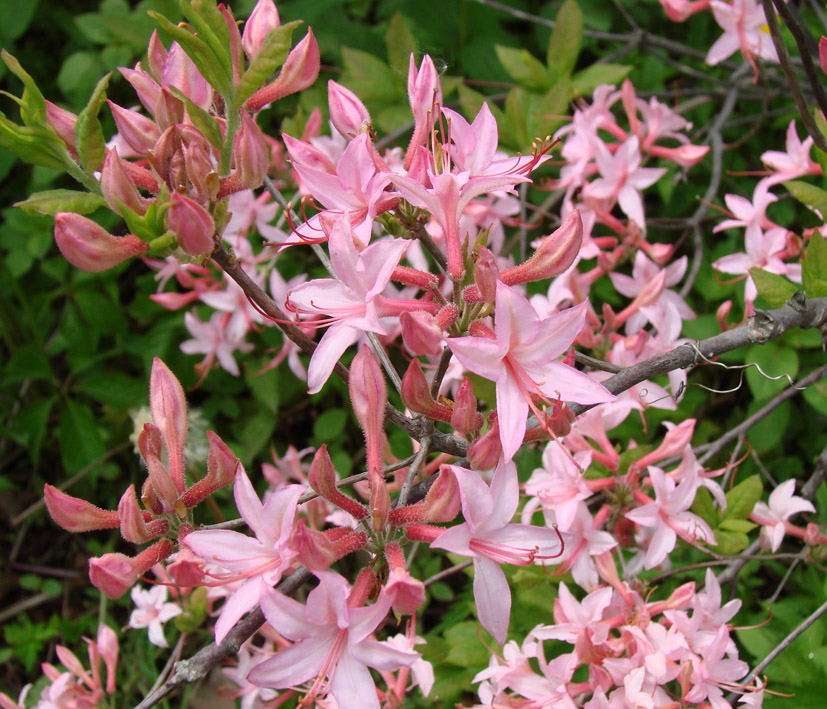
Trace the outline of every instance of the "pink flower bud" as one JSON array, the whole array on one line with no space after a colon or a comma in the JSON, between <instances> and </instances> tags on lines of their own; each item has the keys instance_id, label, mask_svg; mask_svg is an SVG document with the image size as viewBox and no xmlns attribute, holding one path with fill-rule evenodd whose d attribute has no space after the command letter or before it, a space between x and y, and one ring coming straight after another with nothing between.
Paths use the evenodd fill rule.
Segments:
<instances>
[{"instance_id":1,"label":"pink flower bud","mask_svg":"<svg viewBox=\"0 0 827 709\"><path fill-rule=\"evenodd\" d=\"M394 612L400 615L410 615L416 612L425 601L426 596L423 582L413 577L408 570L401 547L394 542L387 545L385 549L385 555L388 562L389 570L388 578L385 586L385 590L393 600L392 605Z\"/></svg>"},{"instance_id":2,"label":"pink flower bud","mask_svg":"<svg viewBox=\"0 0 827 709\"><path fill-rule=\"evenodd\" d=\"M124 78L131 84L137 95L141 103L148 112L155 115L156 108L161 92L161 88L149 74L141 69L139 62L134 70L123 66L118 68Z\"/></svg>"},{"instance_id":3,"label":"pink flower bud","mask_svg":"<svg viewBox=\"0 0 827 709\"><path fill-rule=\"evenodd\" d=\"M320 65L320 58L318 45L310 27L307 34L291 51L282 67L278 78L271 84L257 91L246 103L248 110L255 113L264 106L288 95L304 90L314 83L318 76Z\"/></svg>"},{"instance_id":4,"label":"pink flower bud","mask_svg":"<svg viewBox=\"0 0 827 709\"><path fill-rule=\"evenodd\" d=\"M159 127L150 119L137 112L119 106L110 100L107 100L119 133L125 141L138 155L146 156L148 152L153 149L161 134Z\"/></svg>"},{"instance_id":5,"label":"pink flower bud","mask_svg":"<svg viewBox=\"0 0 827 709\"><path fill-rule=\"evenodd\" d=\"M716 312L716 319L720 327L722 332L726 332L730 327L727 322L727 318L731 311L733 306L733 300L726 300L718 308Z\"/></svg>"},{"instance_id":6,"label":"pink flower bud","mask_svg":"<svg viewBox=\"0 0 827 709\"><path fill-rule=\"evenodd\" d=\"M160 358L155 357L152 364L149 393L150 406L153 422L157 426L168 452L170 476L179 494L185 489L185 475L183 453L188 427L187 407L183 387L167 365Z\"/></svg>"},{"instance_id":7,"label":"pink flower bud","mask_svg":"<svg viewBox=\"0 0 827 709\"><path fill-rule=\"evenodd\" d=\"M296 526L292 536L292 543L299 551L301 562L308 568L312 570L320 570L325 569L342 557L364 547L368 540L367 535L363 532L356 532L346 529L336 529L323 532L311 529L306 526L306 520L302 519Z\"/></svg>"},{"instance_id":8,"label":"pink flower bud","mask_svg":"<svg viewBox=\"0 0 827 709\"><path fill-rule=\"evenodd\" d=\"M667 159L687 168L692 167L705 157L710 150L710 146L699 146L691 144L686 144L674 148L670 148L654 145L650 147L648 151L650 155Z\"/></svg>"},{"instance_id":9,"label":"pink flower bud","mask_svg":"<svg viewBox=\"0 0 827 709\"><path fill-rule=\"evenodd\" d=\"M176 41L171 46L164 63L161 79L161 87L173 86L177 88L198 106L206 110L210 109L212 102L212 89L189 57Z\"/></svg>"},{"instance_id":10,"label":"pink flower bud","mask_svg":"<svg viewBox=\"0 0 827 709\"><path fill-rule=\"evenodd\" d=\"M166 63L168 52L159 38L156 30L153 31L148 44L147 57L148 71L157 82L160 83L163 75L164 65Z\"/></svg>"},{"instance_id":11,"label":"pink flower bud","mask_svg":"<svg viewBox=\"0 0 827 709\"><path fill-rule=\"evenodd\" d=\"M221 180L221 188L219 194L219 198L244 189L253 189L259 187L262 183L270 164L270 148L255 120L250 114L243 112L241 126L234 143L233 150L233 158L234 170L230 176Z\"/></svg>"},{"instance_id":12,"label":"pink flower bud","mask_svg":"<svg viewBox=\"0 0 827 709\"><path fill-rule=\"evenodd\" d=\"M171 197L171 205L167 213L167 221L169 229L178 237L180 247L186 252L193 255L210 254L215 247L214 235L215 227L213 218L203 207L193 200L179 193L173 193Z\"/></svg>"},{"instance_id":13,"label":"pink flower bud","mask_svg":"<svg viewBox=\"0 0 827 709\"><path fill-rule=\"evenodd\" d=\"M141 196L135 184L130 178L115 148L107 151L101 171L101 190L109 208L122 215L122 206L138 215L144 215L150 202Z\"/></svg>"},{"instance_id":14,"label":"pink flower bud","mask_svg":"<svg viewBox=\"0 0 827 709\"><path fill-rule=\"evenodd\" d=\"M188 508L194 507L215 491L234 482L236 473L242 467L240 461L226 444L213 431L206 431L210 446L207 463L208 474L185 491L181 498L182 503Z\"/></svg>"},{"instance_id":15,"label":"pink flower bud","mask_svg":"<svg viewBox=\"0 0 827 709\"><path fill-rule=\"evenodd\" d=\"M437 355L443 350L440 344L442 337L442 330L437 323L435 317L429 313L422 311L409 313L405 312L400 314L400 321L401 333L404 344L411 353L417 356L422 355Z\"/></svg>"},{"instance_id":16,"label":"pink flower bud","mask_svg":"<svg viewBox=\"0 0 827 709\"><path fill-rule=\"evenodd\" d=\"M634 467L639 470L643 470L648 466L664 459L683 455L692 438L696 421L695 419L687 419L671 429L666 433L662 442L657 448L633 463Z\"/></svg>"},{"instance_id":17,"label":"pink flower bud","mask_svg":"<svg viewBox=\"0 0 827 709\"><path fill-rule=\"evenodd\" d=\"M133 234L118 238L110 234L92 220L74 213L58 213L55 217L55 239L60 250L70 263L84 271L100 272L113 267L133 256L146 252L150 247Z\"/></svg>"},{"instance_id":18,"label":"pink flower bud","mask_svg":"<svg viewBox=\"0 0 827 709\"><path fill-rule=\"evenodd\" d=\"M415 56L411 54L409 66L408 85L407 83L409 101L415 120L415 129L406 153L405 168L409 169L416 153L416 148L424 143L430 133L434 120L434 107L442 104L441 87L438 74L431 58L427 54L423 57L418 72L415 63Z\"/></svg>"},{"instance_id":19,"label":"pink flower bud","mask_svg":"<svg viewBox=\"0 0 827 709\"><path fill-rule=\"evenodd\" d=\"M381 453L382 429L387 401L387 392L383 373L379 364L368 346L364 345L354 358L350 368L349 391L354 410L365 435L367 454L367 464L369 479L371 512L374 518L374 527L377 531L384 528L390 507L390 500L382 469Z\"/></svg>"},{"instance_id":20,"label":"pink flower bud","mask_svg":"<svg viewBox=\"0 0 827 709\"><path fill-rule=\"evenodd\" d=\"M477 401L473 393L473 387L469 378L465 377L457 389L451 421L453 428L462 435L468 436L477 432L483 426L483 417L477 410Z\"/></svg>"},{"instance_id":21,"label":"pink flower bud","mask_svg":"<svg viewBox=\"0 0 827 709\"><path fill-rule=\"evenodd\" d=\"M104 510L84 500L69 495L55 487L45 483L44 488L44 500L50 515L55 523L70 532L81 532L119 527L120 522L118 512Z\"/></svg>"},{"instance_id":22,"label":"pink flower bud","mask_svg":"<svg viewBox=\"0 0 827 709\"><path fill-rule=\"evenodd\" d=\"M369 512L366 507L340 491L336 485L336 473L325 444L315 454L309 471L308 482L311 488L327 500L347 512L356 519L361 520L368 516Z\"/></svg>"},{"instance_id":23,"label":"pink flower bud","mask_svg":"<svg viewBox=\"0 0 827 709\"><path fill-rule=\"evenodd\" d=\"M452 414L450 407L435 401L430 392L430 386L425 377L421 363L418 359L412 359L402 381L401 390L402 401L407 408L414 412L422 414L431 419L450 422Z\"/></svg>"},{"instance_id":24,"label":"pink flower bud","mask_svg":"<svg viewBox=\"0 0 827 709\"><path fill-rule=\"evenodd\" d=\"M683 610L689 607L696 594L696 583L693 581L684 584L679 587L664 601L657 602L649 605L648 610L652 617L667 610Z\"/></svg>"},{"instance_id":25,"label":"pink flower bud","mask_svg":"<svg viewBox=\"0 0 827 709\"><path fill-rule=\"evenodd\" d=\"M99 557L90 559L89 566L90 582L109 598L114 600L121 597L133 586L140 576L150 570L152 566L166 558L172 553L173 547L169 540L165 539L154 544L133 558L119 553L109 553Z\"/></svg>"},{"instance_id":26,"label":"pink flower bud","mask_svg":"<svg viewBox=\"0 0 827 709\"><path fill-rule=\"evenodd\" d=\"M136 544L143 544L165 534L170 530L168 520L161 518L146 521L144 513L139 507L134 485L130 485L119 500L118 511L120 519L120 529L122 537L127 541Z\"/></svg>"},{"instance_id":27,"label":"pink flower bud","mask_svg":"<svg viewBox=\"0 0 827 709\"><path fill-rule=\"evenodd\" d=\"M168 514L178 510L178 499L180 494L162 461L162 438L160 430L152 424L146 423L138 438L139 449L148 469L148 477L151 488L161 505L164 514ZM144 504L152 509L145 499Z\"/></svg>"},{"instance_id":28,"label":"pink flower bud","mask_svg":"<svg viewBox=\"0 0 827 709\"><path fill-rule=\"evenodd\" d=\"M405 534L408 539L412 541L419 541L431 544L438 539L446 530L446 528L423 524L408 524L405 528Z\"/></svg>"},{"instance_id":29,"label":"pink flower bud","mask_svg":"<svg viewBox=\"0 0 827 709\"><path fill-rule=\"evenodd\" d=\"M199 557L185 547L181 546L175 556L175 560L166 566L166 571L178 588L189 588L203 585L204 581L204 561Z\"/></svg>"},{"instance_id":30,"label":"pink flower bud","mask_svg":"<svg viewBox=\"0 0 827 709\"><path fill-rule=\"evenodd\" d=\"M819 60L820 66L823 72L827 75L827 37L822 35L819 41Z\"/></svg>"},{"instance_id":31,"label":"pink flower bud","mask_svg":"<svg viewBox=\"0 0 827 709\"><path fill-rule=\"evenodd\" d=\"M574 209L568 216L561 226L546 238L537 249L532 257L519 266L504 271L501 276L503 283L510 286L520 283L546 279L559 275L565 271L571 266L580 250L582 242L583 228L579 210Z\"/></svg>"},{"instance_id":32,"label":"pink flower bud","mask_svg":"<svg viewBox=\"0 0 827 709\"><path fill-rule=\"evenodd\" d=\"M116 633L110 627L103 623L99 623L96 646L98 651L104 662L107 671L106 692L111 694L115 690L116 680L116 671L119 652L119 647Z\"/></svg>"},{"instance_id":33,"label":"pink flower bud","mask_svg":"<svg viewBox=\"0 0 827 709\"><path fill-rule=\"evenodd\" d=\"M183 101L177 98L166 88L162 88L159 93L153 112L159 129L166 130L169 126L184 123L184 105Z\"/></svg>"},{"instance_id":34,"label":"pink flower bud","mask_svg":"<svg viewBox=\"0 0 827 709\"><path fill-rule=\"evenodd\" d=\"M490 470L495 468L502 454L502 446L499 431L499 425L496 416L496 412L492 412L488 417L492 427L485 434L471 445L468 452L468 456L472 469L479 471Z\"/></svg>"},{"instance_id":35,"label":"pink flower bud","mask_svg":"<svg viewBox=\"0 0 827 709\"><path fill-rule=\"evenodd\" d=\"M269 33L280 26L280 19L273 0L259 0L245 24L242 36L242 47L250 62L255 58Z\"/></svg>"},{"instance_id":36,"label":"pink flower bud","mask_svg":"<svg viewBox=\"0 0 827 709\"><path fill-rule=\"evenodd\" d=\"M629 79L625 79L621 88L621 96L622 102L630 127L630 132L642 140L643 138L641 124L637 115L637 99L635 90L633 84Z\"/></svg>"},{"instance_id":37,"label":"pink flower bud","mask_svg":"<svg viewBox=\"0 0 827 709\"><path fill-rule=\"evenodd\" d=\"M350 139L363 132L369 132L371 124L370 115L361 100L351 91L332 80L328 81L328 99L330 119L335 129L344 137Z\"/></svg>"},{"instance_id":38,"label":"pink flower bud","mask_svg":"<svg viewBox=\"0 0 827 709\"><path fill-rule=\"evenodd\" d=\"M55 131L60 139L66 144L68 150L73 156L77 156L75 127L77 119L77 115L59 107L53 103L47 100L46 103L46 121Z\"/></svg>"},{"instance_id":39,"label":"pink flower bud","mask_svg":"<svg viewBox=\"0 0 827 709\"><path fill-rule=\"evenodd\" d=\"M438 475L432 484L424 500L416 504L397 508L391 511L389 518L391 523L398 526L421 522L436 523L443 523L452 521L460 511L461 501L458 484L455 476L447 466L442 466Z\"/></svg>"}]
</instances>

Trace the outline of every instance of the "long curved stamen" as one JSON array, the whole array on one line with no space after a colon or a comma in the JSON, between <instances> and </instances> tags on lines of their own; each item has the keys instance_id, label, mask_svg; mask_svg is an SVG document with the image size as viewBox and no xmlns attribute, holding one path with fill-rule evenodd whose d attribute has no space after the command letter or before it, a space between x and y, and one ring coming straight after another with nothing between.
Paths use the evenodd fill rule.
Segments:
<instances>
[{"instance_id":1,"label":"long curved stamen","mask_svg":"<svg viewBox=\"0 0 827 709\"><path fill-rule=\"evenodd\" d=\"M239 572L230 572L226 573L212 572L205 572L205 575L218 580L215 583L209 582L202 584L208 587L219 587L241 580L264 574L264 573L281 565L283 560L279 557L268 557L267 560L258 565ZM220 560L215 563L221 564Z\"/></svg>"},{"instance_id":2,"label":"long curved stamen","mask_svg":"<svg viewBox=\"0 0 827 709\"><path fill-rule=\"evenodd\" d=\"M299 706L309 706L314 702L316 698L327 693L330 682L336 670L339 661L347 643L348 629L341 629L337 634L315 680L305 696L299 702Z\"/></svg>"}]
</instances>

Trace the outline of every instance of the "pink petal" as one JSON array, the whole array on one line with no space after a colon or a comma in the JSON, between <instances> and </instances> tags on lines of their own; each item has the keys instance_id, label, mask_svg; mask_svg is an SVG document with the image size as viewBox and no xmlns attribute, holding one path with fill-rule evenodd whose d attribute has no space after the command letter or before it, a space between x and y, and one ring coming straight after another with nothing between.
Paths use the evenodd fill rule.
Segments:
<instances>
[{"instance_id":1,"label":"pink petal","mask_svg":"<svg viewBox=\"0 0 827 709\"><path fill-rule=\"evenodd\" d=\"M474 561L475 572L473 586L478 618L481 624L492 636L498 644L502 645L506 640L510 614L511 602L511 595L509 586L504 573L497 563L485 557L477 557Z\"/></svg>"}]
</instances>

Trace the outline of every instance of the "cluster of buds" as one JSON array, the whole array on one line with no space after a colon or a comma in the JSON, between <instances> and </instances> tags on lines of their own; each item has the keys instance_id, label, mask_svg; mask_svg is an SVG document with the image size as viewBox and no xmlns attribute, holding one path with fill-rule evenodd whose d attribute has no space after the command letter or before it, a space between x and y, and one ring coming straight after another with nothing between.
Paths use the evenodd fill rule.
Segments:
<instances>
[{"instance_id":1,"label":"cluster of buds","mask_svg":"<svg viewBox=\"0 0 827 709\"><path fill-rule=\"evenodd\" d=\"M187 487L184 452L187 430L187 412L183 389L175 376L160 359L154 358L150 383L150 408L153 422L145 424L137 442L148 473L141 491L142 510L134 486L130 485L122 496L116 511L104 510L82 499L71 496L48 484L44 488L45 501L49 512L55 522L68 531L81 532L117 527L126 541L140 545L157 540L133 558L119 553L108 553L90 560L90 578L93 584L110 598L118 598L128 591L140 577L154 565L172 554L175 548L172 540L184 538L193 528L190 510L217 490L231 484L234 480L239 461L221 439L212 432L207 432L210 444L206 476Z\"/></svg>"}]
</instances>

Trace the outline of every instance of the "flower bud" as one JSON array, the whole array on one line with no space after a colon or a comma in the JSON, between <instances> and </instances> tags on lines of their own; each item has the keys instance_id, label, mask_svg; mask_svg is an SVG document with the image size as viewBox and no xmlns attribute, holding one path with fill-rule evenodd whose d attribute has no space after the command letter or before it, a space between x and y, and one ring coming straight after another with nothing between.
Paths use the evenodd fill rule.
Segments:
<instances>
[{"instance_id":1,"label":"flower bud","mask_svg":"<svg viewBox=\"0 0 827 709\"><path fill-rule=\"evenodd\" d=\"M204 581L204 561L199 557L185 547L181 546L175 556L175 560L170 563L166 566L166 571L177 587L190 588L203 585Z\"/></svg>"},{"instance_id":2,"label":"flower bud","mask_svg":"<svg viewBox=\"0 0 827 709\"><path fill-rule=\"evenodd\" d=\"M210 254L216 246L213 237L215 230L214 218L203 207L193 200L178 193L172 193L171 198L171 205L167 213L167 221L169 229L178 237L180 247L186 252L192 255Z\"/></svg>"},{"instance_id":3,"label":"flower bud","mask_svg":"<svg viewBox=\"0 0 827 709\"><path fill-rule=\"evenodd\" d=\"M415 58L412 53L410 57L407 88L410 105L415 119L415 129L407 150L404 167L409 169L419 146L424 144L430 133L434 120L433 110L436 105L442 105L442 98L440 82L438 74L430 56L426 54L422 60L418 71L416 67Z\"/></svg>"},{"instance_id":4,"label":"flower bud","mask_svg":"<svg viewBox=\"0 0 827 709\"><path fill-rule=\"evenodd\" d=\"M118 132L127 144L140 156L146 156L148 152L153 149L160 136L161 132L156 123L139 113L122 107L107 99L110 110L115 121Z\"/></svg>"},{"instance_id":5,"label":"flower bud","mask_svg":"<svg viewBox=\"0 0 827 709\"><path fill-rule=\"evenodd\" d=\"M172 553L173 547L169 540L165 539L154 544L133 558L119 553L107 553L100 557L90 559L89 566L90 582L109 598L114 600L121 597L133 586L140 576L150 570L152 566L166 558Z\"/></svg>"},{"instance_id":6,"label":"flower bud","mask_svg":"<svg viewBox=\"0 0 827 709\"><path fill-rule=\"evenodd\" d=\"M139 62L133 70L127 67L118 67L121 74L132 86L136 93L141 103L148 112L154 116L161 91L161 87L157 83L149 74L141 69Z\"/></svg>"},{"instance_id":7,"label":"flower bud","mask_svg":"<svg viewBox=\"0 0 827 709\"><path fill-rule=\"evenodd\" d=\"M162 88L159 92L153 113L160 130L166 130L169 126L184 123L184 103L173 95L167 88Z\"/></svg>"},{"instance_id":8,"label":"flower bud","mask_svg":"<svg viewBox=\"0 0 827 709\"><path fill-rule=\"evenodd\" d=\"M502 445L500 440L499 425L496 416L496 412L492 412L488 417L492 427L485 434L471 445L468 452L468 456L472 469L479 471L491 470L495 468L502 454Z\"/></svg>"},{"instance_id":9,"label":"flower bud","mask_svg":"<svg viewBox=\"0 0 827 709\"><path fill-rule=\"evenodd\" d=\"M359 98L352 91L332 80L328 81L328 99L330 120L336 130L345 138L350 139L361 133L370 131L371 121L369 113Z\"/></svg>"},{"instance_id":10,"label":"flower bud","mask_svg":"<svg viewBox=\"0 0 827 709\"><path fill-rule=\"evenodd\" d=\"M324 443L315 454L309 471L308 482L311 488L327 500L347 512L357 520L361 520L368 516L369 512L365 506L341 492L336 485L336 472Z\"/></svg>"},{"instance_id":11,"label":"flower bud","mask_svg":"<svg viewBox=\"0 0 827 709\"><path fill-rule=\"evenodd\" d=\"M422 581L413 577L407 568L401 547L397 543L393 542L386 546L385 553L389 568L388 578L384 587L386 592L393 598L392 605L394 612L400 615L410 615L416 612L424 602L426 597L424 585Z\"/></svg>"},{"instance_id":12,"label":"flower bud","mask_svg":"<svg viewBox=\"0 0 827 709\"><path fill-rule=\"evenodd\" d=\"M819 60L820 66L823 72L827 75L827 37L822 35L819 41Z\"/></svg>"},{"instance_id":13,"label":"flower bud","mask_svg":"<svg viewBox=\"0 0 827 709\"><path fill-rule=\"evenodd\" d=\"M648 151L651 156L660 157L670 160L686 168L692 167L705 157L710 150L710 146L699 146L691 144L686 144L674 148L670 148L654 145L650 147Z\"/></svg>"},{"instance_id":14,"label":"flower bud","mask_svg":"<svg viewBox=\"0 0 827 709\"><path fill-rule=\"evenodd\" d=\"M464 436L469 436L479 431L483 424L483 417L477 410L477 401L473 393L473 387L469 378L465 377L460 384L457 390L451 420L451 424L455 430Z\"/></svg>"},{"instance_id":15,"label":"flower bud","mask_svg":"<svg viewBox=\"0 0 827 709\"><path fill-rule=\"evenodd\" d=\"M212 89L209 84L204 78L194 63L176 41L171 47L164 62L161 79L161 87L174 86L197 105L205 110L209 110L212 103Z\"/></svg>"},{"instance_id":16,"label":"flower bud","mask_svg":"<svg viewBox=\"0 0 827 709\"><path fill-rule=\"evenodd\" d=\"M207 431L207 436L209 440L209 452L207 462L208 474L185 491L181 497L181 502L188 508L194 507L217 490L233 483L239 469L243 470L240 461L226 444L213 431Z\"/></svg>"},{"instance_id":17,"label":"flower bud","mask_svg":"<svg viewBox=\"0 0 827 709\"><path fill-rule=\"evenodd\" d=\"M280 26L280 19L273 0L259 0L244 26L241 43L248 60L252 62L259 51L269 33Z\"/></svg>"},{"instance_id":18,"label":"flower bud","mask_svg":"<svg viewBox=\"0 0 827 709\"><path fill-rule=\"evenodd\" d=\"M442 337L442 330L437 323L434 316L424 311L401 313L399 318L403 342L409 351L416 356L423 355L437 355L443 350L440 344Z\"/></svg>"},{"instance_id":19,"label":"flower bud","mask_svg":"<svg viewBox=\"0 0 827 709\"><path fill-rule=\"evenodd\" d=\"M138 215L144 215L150 202L141 196L135 184L131 179L124 166L115 148L107 151L101 171L101 189L104 197L109 207L118 214L122 214L122 206Z\"/></svg>"},{"instance_id":20,"label":"flower bud","mask_svg":"<svg viewBox=\"0 0 827 709\"><path fill-rule=\"evenodd\" d=\"M307 34L291 51L282 67L278 78L271 84L257 91L246 103L248 110L255 113L264 106L288 95L304 90L314 83L318 76L320 65L320 58L318 44L310 28Z\"/></svg>"},{"instance_id":21,"label":"flower bud","mask_svg":"<svg viewBox=\"0 0 827 709\"><path fill-rule=\"evenodd\" d=\"M421 363L418 359L412 359L403 378L401 388L401 395L404 405L413 412L420 413L431 419L450 422L452 415L452 411L449 407L435 401L430 392L430 386L425 377Z\"/></svg>"},{"instance_id":22,"label":"flower bud","mask_svg":"<svg viewBox=\"0 0 827 709\"><path fill-rule=\"evenodd\" d=\"M55 523L70 532L81 532L118 527L121 521L117 512L102 509L84 500L71 496L55 487L45 483L44 488L44 501L51 517Z\"/></svg>"},{"instance_id":23,"label":"flower bud","mask_svg":"<svg viewBox=\"0 0 827 709\"><path fill-rule=\"evenodd\" d=\"M121 497L118 507L118 514L120 518L120 529L122 537L127 541L136 544L143 544L162 535L166 534L169 530L168 520L161 518L146 520L143 512L139 507L134 485L130 485Z\"/></svg>"},{"instance_id":24,"label":"flower bud","mask_svg":"<svg viewBox=\"0 0 827 709\"><path fill-rule=\"evenodd\" d=\"M537 249L532 257L520 265L505 271L501 274L502 282L510 286L520 283L531 281L541 280L559 275L565 271L571 266L580 250L582 242L583 228L579 210L575 209L568 216L561 226L545 239Z\"/></svg>"},{"instance_id":25,"label":"flower bud","mask_svg":"<svg viewBox=\"0 0 827 709\"><path fill-rule=\"evenodd\" d=\"M168 52L158 37L157 30L153 30L148 44L147 57L148 70L152 77L156 82L160 83L162 78L164 66L167 60Z\"/></svg>"},{"instance_id":26,"label":"flower bud","mask_svg":"<svg viewBox=\"0 0 827 709\"><path fill-rule=\"evenodd\" d=\"M133 256L146 252L150 247L133 234L118 238L110 234L92 220L74 213L58 213L55 217L55 239L60 250L70 263L84 271L100 272L113 267Z\"/></svg>"},{"instance_id":27,"label":"flower bud","mask_svg":"<svg viewBox=\"0 0 827 709\"><path fill-rule=\"evenodd\" d=\"M75 127L77 119L77 115L59 107L53 103L47 100L46 103L46 121L55 131L60 139L65 143L68 150L73 156L77 156Z\"/></svg>"}]
</instances>

